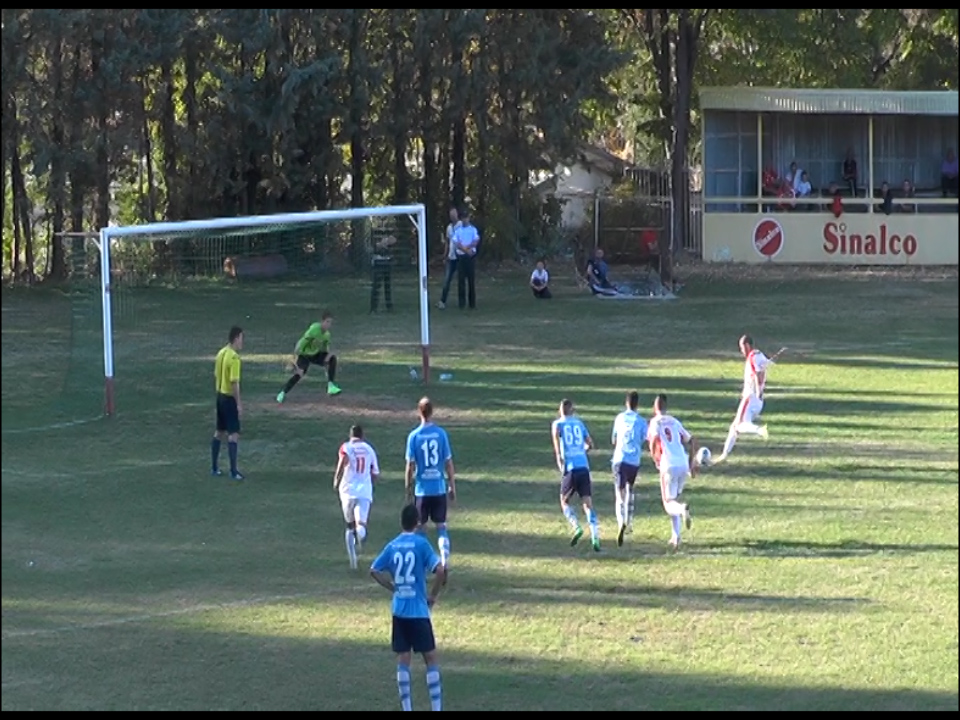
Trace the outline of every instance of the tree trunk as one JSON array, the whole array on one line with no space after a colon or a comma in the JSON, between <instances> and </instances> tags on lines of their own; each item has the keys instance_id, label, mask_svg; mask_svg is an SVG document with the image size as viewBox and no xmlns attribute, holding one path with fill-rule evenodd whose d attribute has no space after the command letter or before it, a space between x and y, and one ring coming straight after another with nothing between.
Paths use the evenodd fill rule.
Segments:
<instances>
[{"instance_id":1,"label":"tree trunk","mask_svg":"<svg viewBox=\"0 0 960 720\"><path fill-rule=\"evenodd\" d=\"M161 65L161 80L162 94L160 128L163 147L163 166L164 184L166 191L166 220L173 221L181 219L181 215L179 199L180 193L180 185L178 177L175 104L175 88L172 67L172 59L166 57Z\"/></svg>"},{"instance_id":2,"label":"tree trunk","mask_svg":"<svg viewBox=\"0 0 960 720\"><path fill-rule=\"evenodd\" d=\"M421 111L423 177L421 193L422 200L426 208L428 247L435 247L439 229L435 220L441 216L439 210L440 204L437 196L438 176L437 155L438 151L437 134L435 126L436 120L433 101L433 76L434 68L429 49L419 63L419 88Z\"/></svg>"},{"instance_id":3,"label":"tree trunk","mask_svg":"<svg viewBox=\"0 0 960 720\"><path fill-rule=\"evenodd\" d=\"M145 214L147 222L155 222L157 215L157 205L156 186L153 159L153 148L150 129L149 117L146 105L147 90L145 84L141 82L141 107L142 123L141 128L143 147L143 160L145 168L146 180L147 185Z\"/></svg>"},{"instance_id":4,"label":"tree trunk","mask_svg":"<svg viewBox=\"0 0 960 720\"><path fill-rule=\"evenodd\" d=\"M16 233L14 249L15 255L13 266L15 276L26 280L28 284L32 284L34 277L34 253L31 216L21 161L19 145L19 121L17 117L16 102L12 103L13 145L11 155L11 179L14 215L14 227L15 231L19 226L20 232ZM19 264L22 250L23 264Z\"/></svg>"},{"instance_id":5,"label":"tree trunk","mask_svg":"<svg viewBox=\"0 0 960 720\"><path fill-rule=\"evenodd\" d=\"M86 198L86 185L87 175L85 171L87 161L84 154L71 160L69 174L69 196L70 230L74 233L84 232L84 206ZM79 106L79 90L81 78L81 45L77 43L74 50L70 97L74 111L70 112L69 136L68 147L73 149L82 147L83 121L84 116ZM82 274L86 266L85 243L83 237L74 237L71 242L71 272L77 275Z\"/></svg>"},{"instance_id":6,"label":"tree trunk","mask_svg":"<svg viewBox=\"0 0 960 720\"><path fill-rule=\"evenodd\" d=\"M187 172L188 187L195 188L197 181L197 149L195 141L199 134L197 115L196 87L198 73L197 64L197 51L195 40L188 31L184 53L184 87L182 97L185 109L187 127L185 136L191 140L190 146L186 148ZM185 219L195 218L200 215L198 204L206 204L198 193L190 192L184 199L183 213Z\"/></svg>"},{"instance_id":7,"label":"tree trunk","mask_svg":"<svg viewBox=\"0 0 960 720\"><path fill-rule=\"evenodd\" d=\"M407 144L407 115L405 107L406 93L404 82L403 64L404 60L401 50L402 39L395 28L390 53L392 70L393 120L394 197L393 202L397 205L404 205L409 202L410 190L410 178L406 160Z\"/></svg>"},{"instance_id":8,"label":"tree trunk","mask_svg":"<svg viewBox=\"0 0 960 720\"><path fill-rule=\"evenodd\" d=\"M51 137L54 147L51 163L50 187L53 203L53 211L51 220L50 257L50 279L57 281L63 280L67 274L64 254L63 235L66 193L66 171L64 155L67 151L65 140L64 115L67 109L63 97L64 93L63 62L63 39L59 33L54 45L51 70L54 95L52 111L53 121Z\"/></svg>"},{"instance_id":9,"label":"tree trunk","mask_svg":"<svg viewBox=\"0 0 960 720\"><path fill-rule=\"evenodd\" d=\"M363 122L364 124L365 85L360 55L362 51L363 33L362 10L352 10L349 41L349 57L347 70L349 81L350 106L349 110L350 136L351 207L358 208L364 206L364 182L365 160Z\"/></svg>"},{"instance_id":10,"label":"tree trunk","mask_svg":"<svg viewBox=\"0 0 960 720\"><path fill-rule=\"evenodd\" d=\"M98 229L106 227L109 223L110 217L110 196L108 114L111 106L106 101L106 95L105 80L100 77L100 67L106 52L105 42L94 41L91 46L91 74L98 86L97 119L97 137L95 145L95 178L96 192L95 221Z\"/></svg>"},{"instance_id":11,"label":"tree trunk","mask_svg":"<svg viewBox=\"0 0 960 720\"><path fill-rule=\"evenodd\" d=\"M452 195L453 203L458 207L463 206L466 195L466 171L465 167L466 159L466 120L464 115L460 115L453 124L451 153L452 157Z\"/></svg>"}]
</instances>

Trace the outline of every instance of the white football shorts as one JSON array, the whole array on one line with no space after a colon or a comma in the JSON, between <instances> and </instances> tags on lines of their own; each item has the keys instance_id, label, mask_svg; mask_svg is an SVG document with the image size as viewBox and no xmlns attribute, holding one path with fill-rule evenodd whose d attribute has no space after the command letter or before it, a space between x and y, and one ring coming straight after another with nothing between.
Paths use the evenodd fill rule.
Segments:
<instances>
[{"instance_id":1,"label":"white football shorts","mask_svg":"<svg viewBox=\"0 0 960 720\"><path fill-rule=\"evenodd\" d=\"M764 403L762 399L754 397L746 397L741 399L738 409L735 424L748 423L753 423L761 414L763 409Z\"/></svg>"},{"instance_id":2,"label":"white football shorts","mask_svg":"<svg viewBox=\"0 0 960 720\"><path fill-rule=\"evenodd\" d=\"M676 500L683 491L689 475L689 467L669 467L661 470L661 476L662 490L666 501Z\"/></svg>"},{"instance_id":3,"label":"white football shorts","mask_svg":"<svg viewBox=\"0 0 960 720\"><path fill-rule=\"evenodd\" d=\"M368 519L372 501L368 499L364 499L341 496L341 502L344 520L348 523L355 523L366 524Z\"/></svg>"}]
</instances>

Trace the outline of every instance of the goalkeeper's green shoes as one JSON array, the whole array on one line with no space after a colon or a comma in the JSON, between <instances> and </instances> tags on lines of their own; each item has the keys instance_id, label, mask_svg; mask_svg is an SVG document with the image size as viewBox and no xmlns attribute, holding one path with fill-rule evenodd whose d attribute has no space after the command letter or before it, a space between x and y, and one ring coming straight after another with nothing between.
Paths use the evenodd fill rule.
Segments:
<instances>
[{"instance_id":1,"label":"goalkeeper's green shoes","mask_svg":"<svg viewBox=\"0 0 960 720\"><path fill-rule=\"evenodd\" d=\"M332 396L340 394L341 390L339 386L332 382L328 382L328 394Z\"/></svg>"},{"instance_id":2,"label":"goalkeeper's green shoes","mask_svg":"<svg viewBox=\"0 0 960 720\"><path fill-rule=\"evenodd\" d=\"M284 391L280 391L277 396L276 399L277 403L283 404L282 403L284 402L285 398L285 393Z\"/></svg>"}]
</instances>

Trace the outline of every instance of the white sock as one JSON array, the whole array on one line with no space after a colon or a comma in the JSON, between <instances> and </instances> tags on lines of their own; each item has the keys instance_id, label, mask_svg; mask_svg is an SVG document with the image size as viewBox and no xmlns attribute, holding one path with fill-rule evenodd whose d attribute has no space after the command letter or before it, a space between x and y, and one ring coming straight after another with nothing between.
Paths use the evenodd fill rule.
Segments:
<instances>
[{"instance_id":1,"label":"white sock","mask_svg":"<svg viewBox=\"0 0 960 720\"><path fill-rule=\"evenodd\" d=\"M345 541L348 557L351 562L352 563L356 562L356 551L354 531L348 528L345 533Z\"/></svg>"},{"instance_id":2,"label":"white sock","mask_svg":"<svg viewBox=\"0 0 960 720\"><path fill-rule=\"evenodd\" d=\"M730 429L723 448L723 455L726 456L732 451L737 439L737 426L732 426Z\"/></svg>"},{"instance_id":3,"label":"white sock","mask_svg":"<svg viewBox=\"0 0 960 720\"><path fill-rule=\"evenodd\" d=\"M625 519L624 525L629 525L632 521L633 493L629 486L623 490L624 515Z\"/></svg>"},{"instance_id":4,"label":"white sock","mask_svg":"<svg viewBox=\"0 0 960 720\"><path fill-rule=\"evenodd\" d=\"M681 535L682 517L677 515L672 515L671 518L673 532L673 536L679 540Z\"/></svg>"},{"instance_id":5,"label":"white sock","mask_svg":"<svg viewBox=\"0 0 960 720\"><path fill-rule=\"evenodd\" d=\"M617 496L617 500L615 505L617 524L618 522L618 527L624 526L626 522L625 505L622 494Z\"/></svg>"},{"instance_id":6,"label":"white sock","mask_svg":"<svg viewBox=\"0 0 960 720\"><path fill-rule=\"evenodd\" d=\"M752 422L742 422L737 427L737 434L762 435L762 431L759 425Z\"/></svg>"},{"instance_id":7,"label":"white sock","mask_svg":"<svg viewBox=\"0 0 960 720\"><path fill-rule=\"evenodd\" d=\"M668 515L672 517L684 517L686 505L675 500L671 500L664 503L664 508Z\"/></svg>"},{"instance_id":8,"label":"white sock","mask_svg":"<svg viewBox=\"0 0 960 720\"><path fill-rule=\"evenodd\" d=\"M367 533L366 527L358 524L356 531L357 532L357 536L360 542L362 542L366 539Z\"/></svg>"},{"instance_id":9,"label":"white sock","mask_svg":"<svg viewBox=\"0 0 960 720\"><path fill-rule=\"evenodd\" d=\"M575 529L579 527L579 521L576 510L569 506L563 509L563 514L567 519L571 526L571 527Z\"/></svg>"}]
</instances>

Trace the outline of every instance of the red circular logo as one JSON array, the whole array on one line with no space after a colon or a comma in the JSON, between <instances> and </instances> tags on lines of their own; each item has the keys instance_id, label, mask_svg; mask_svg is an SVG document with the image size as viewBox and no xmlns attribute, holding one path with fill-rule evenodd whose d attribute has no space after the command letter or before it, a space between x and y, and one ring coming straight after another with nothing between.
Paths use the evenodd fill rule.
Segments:
<instances>
[{"instance_id":1,"label":"red circular logo","mask_svg":"<svg viewBox=\"0 0 960 720\"><path fill-rule=\"evenodd\" d=\"M772 259L777 256L783 247L784 241L784 235L783 228L777 220L770 218L763 218L755 227L753 238L753 243L756 250L760 255L768 259Z\"/></svg>"}]
</instances>

